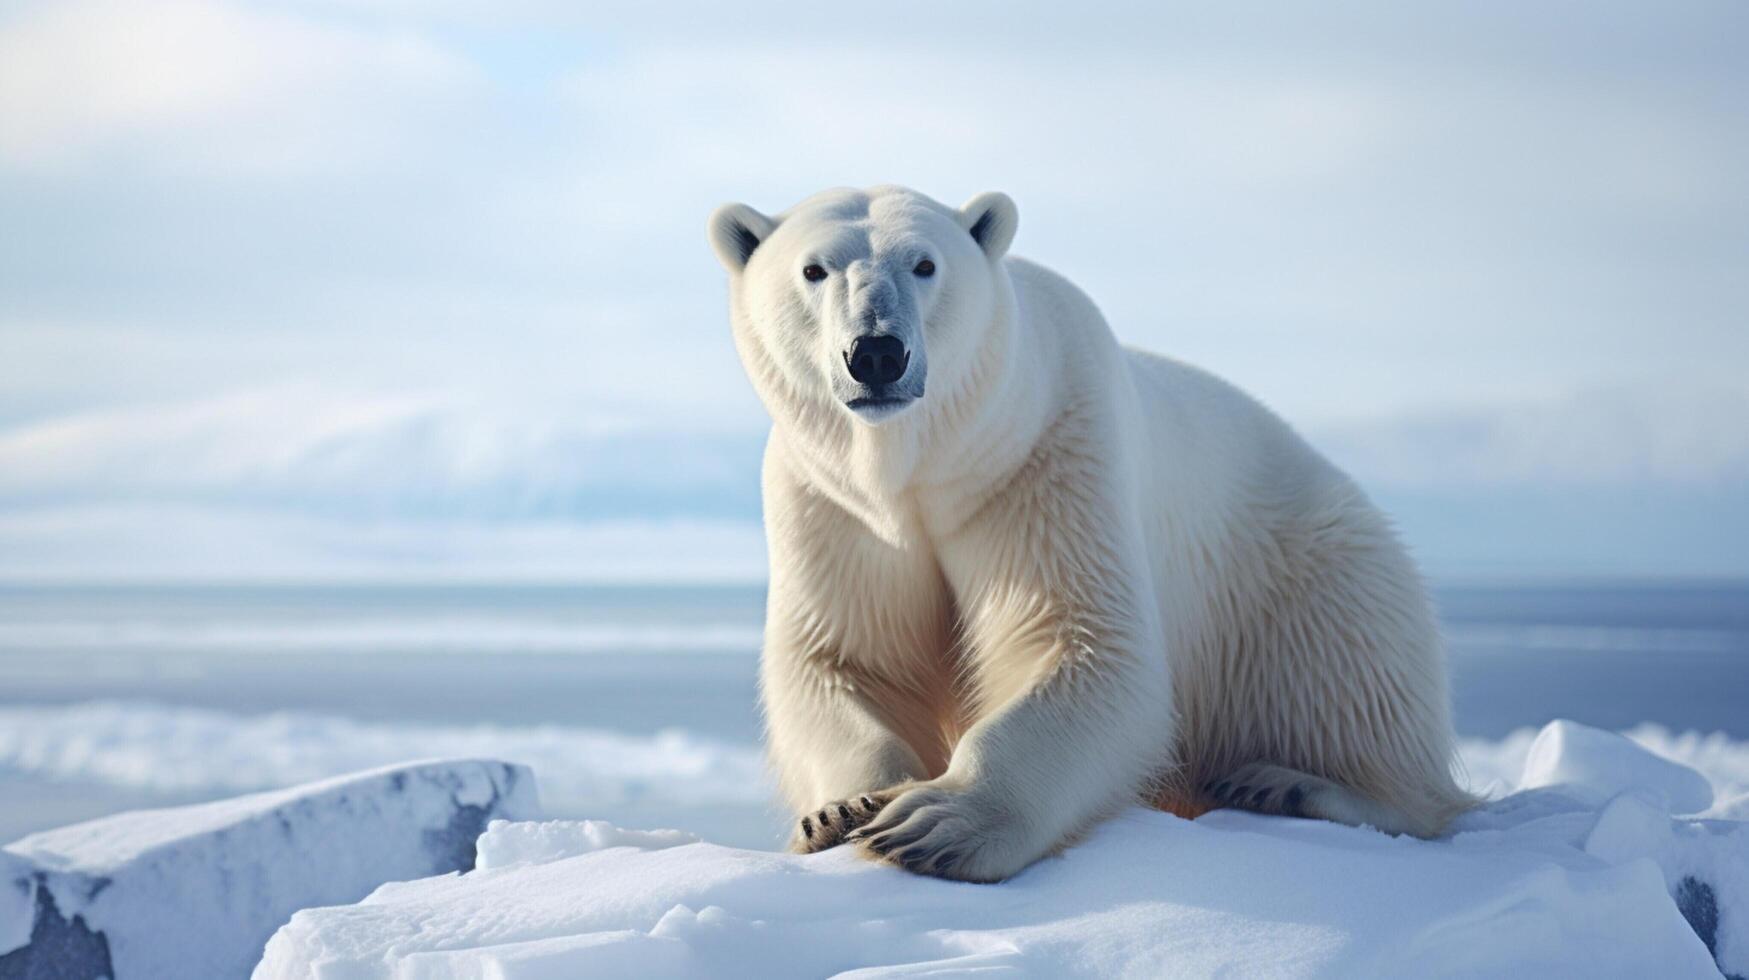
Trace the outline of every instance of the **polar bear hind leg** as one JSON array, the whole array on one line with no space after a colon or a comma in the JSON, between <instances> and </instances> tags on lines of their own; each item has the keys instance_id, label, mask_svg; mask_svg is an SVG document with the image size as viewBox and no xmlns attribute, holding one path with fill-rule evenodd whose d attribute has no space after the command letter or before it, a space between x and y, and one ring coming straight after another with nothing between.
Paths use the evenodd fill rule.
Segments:
<instances>
[{"instance_id":1,"label":"polar bear hind leg","mask_svg":"<svg viewBox=\"0 0 1749 980\"><path fill-rule=\"evenodd\" d=\"M1212 781L1203 787L1205 793L1219 807L1242 809L1265 814L1322 819L1351 826L1369 826L1390 834L1426 835L1427 829L1414 815L1385 803L1373 800L1334 781L1287 767L1268 763L1252 763L1243 766L1224 778Z\"/></svg>"},{"instance_id":2,"label":"polar bear hind leg","mask_svg":"<svg viewBox=\"0 0 1749 980\"><path fill-rule=\"evenodd\" d=\"M1276 519L1254 523L1258 538L1229 547L1237 568L1251 570L1229 590L1231 618L1218 624L1208 645L1188 645L1179 679L1183 771L1163 774L1180 795L1222 807L1313 818L1424 838L1441 834L1451 819L1476 802L1453 780L1448 691L1438 626L1412 564L1381 516L1346 480L1337 479L1313 495L1306 509L1275 506Z\"/></svg>"}]
</instances>

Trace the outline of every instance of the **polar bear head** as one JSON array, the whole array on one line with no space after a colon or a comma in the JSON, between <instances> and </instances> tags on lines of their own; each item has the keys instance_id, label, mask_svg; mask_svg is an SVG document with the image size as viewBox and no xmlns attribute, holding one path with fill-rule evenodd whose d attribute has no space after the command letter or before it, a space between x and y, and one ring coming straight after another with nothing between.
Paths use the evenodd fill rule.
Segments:
<instances>
[{"instance_id":1,"label":"polar bear head","mask_svg":"<svg viewBox=\"0 0 1749 980\"><path fill-rule=\"evenodd\" d=\"M982 193L957 211L904 187L825 191L774 217L740 203L721 206L709 219L709 239L731 279L731 315L737 347L757 390L775 417L820 409L846 414L870 426L883 423L953 391L970 366L1007 290L1002 260L1018 225L1015 204L1003 193Z\"/></svg>"}]
</instances>

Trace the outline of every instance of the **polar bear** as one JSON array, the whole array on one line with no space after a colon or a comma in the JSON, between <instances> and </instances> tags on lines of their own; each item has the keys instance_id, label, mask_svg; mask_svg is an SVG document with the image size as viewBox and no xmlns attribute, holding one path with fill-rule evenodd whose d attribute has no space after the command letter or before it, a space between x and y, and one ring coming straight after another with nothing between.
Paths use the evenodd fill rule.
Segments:
<instances>
[{"instance_id":1,"label":"polar bear","mask_svg":"<svg viewBox=\"0 0 1749 980\"><path fill-rule=\"evenodd\" d=\"M1017 229L1017 207L1002 193L984 193L956 210L902 187L825 191L774 217L742 204L723 205L709 218L709 242L728 272L733 341L773 423L762 470L771 577L760 676L770 758L797 819L792 846L805 853L852 841L868 855L925 874L972 881L1000 881L1059 848L1123 805L1141 802L1189 815L1220 806L1327 819L1404 835L1433 836L1472 801L1452 779L1452 738L1443 651L1423 583L1386 521L1355 485L1259 403L1197 368L1120 346L1092 301L1063 277L1006 253Z\"/></svg>"}]
</instances>

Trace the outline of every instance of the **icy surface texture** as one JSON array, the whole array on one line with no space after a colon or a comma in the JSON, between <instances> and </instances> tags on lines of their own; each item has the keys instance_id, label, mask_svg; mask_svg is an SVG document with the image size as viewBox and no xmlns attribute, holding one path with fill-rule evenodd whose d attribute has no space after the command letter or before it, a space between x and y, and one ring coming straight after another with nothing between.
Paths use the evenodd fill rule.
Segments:
<instances>
[{"instance_id":1,"label":"icy surface texture","mask_svg":"<svg viewBox=\"0 0 1749 980\"><path fill-rule=\"evenodd\" d=\"M467 760L414 763L209 804L126 813L26 837L0 850L0 979L114 976L120 980L165 977L247 977L269 936L299 908L354 902L384 882L469 870L475 865L475 842L491 819L540 816L533 780L527 769L499 762Z\"/></svg>"}]
</instances>

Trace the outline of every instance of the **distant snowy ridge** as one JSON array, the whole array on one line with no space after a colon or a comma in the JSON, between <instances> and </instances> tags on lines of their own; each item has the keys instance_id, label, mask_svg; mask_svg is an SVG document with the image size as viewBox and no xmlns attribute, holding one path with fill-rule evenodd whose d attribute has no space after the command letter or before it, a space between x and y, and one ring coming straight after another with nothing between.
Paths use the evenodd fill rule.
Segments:
<instances>
[{"instance_id":1,"label":"distant snowy ridge","mask_svg":"<svg viewBox=\"0 0 1749 980\"><path fill-rule=\"evenodd\" d=\"M683 821L689 813L709 826L704 807L733 807L756 836L772 799L760 747L676 731L644 735L563 726L423 725L367 723L300 711L253 715L133 702L91 702L77 705L12 705L0 708L0 773L63 781L87 781L163 795L223 796L285 786L425 756L478 756L523 763L537 772L548 811L563 817L661 813L666 821ZM1652 753L1700 771L1712 782L1718 815L1749 818L1749 743L1703 733L1674 733L1654 725L1640 725L1626 735ZM1516 787L1537 732L1528 728L1500 740L1460 739L1460 768L1474 792L1500 795ZM771 839L777 835L777 814L771 809Z\"/></svg>"},{"instance_id":2,"label":"distant snowy ridge","mask_svg":"<svg viewBox=\"0 0 1749 980\"><path fill-rule=\"evenodd\" d=\"M537 621L524 618L453 617L426 615L418 617L347 620L241 622L164 620L106 622L81 619L39 622L0 622L0 648L43 650L86 648L110 650L165 649L181 652L221 652L226 653L347 651L488 654L500 651L558 653L639 652L687 653L708 652L756 653L761 644L762 629L723 623L667 626L643 623Z\"/></svg>"},{"instance_id":3,"label":"distant snowy ridge","mask_svg":"<svg viewBox=\"0 0 1749 980\"><path fill-rule=\"evenodd\" d=\"M625 651L755 653L761 647L762 629L724 622L666 626L638 623L424 615L413 617L284 621L152 619L107 622L81 619L0 622L0 646L22 649L104 648L109 649L165 648L183 651L307 651L363 649L386 653L399 651L481 653L508 650L527 652L582 653ZM1464 622L1443 627L1448 640L1454 647L1607 652L1657 652L1734 653L1749 647L1749 635L1740 631L1685 627L1657 628L1547 624Z\"/></svg>"},{"instance_id":4,"label":"distant snowy ridge","mask_svg":"<svg viewBox=\"0 0 1749 980\"><path fill-rule=\"evenodd\" d=\"M80 780L168 793L225 794L280 787L424 756L444 755L500 758L528 765L537 772L549 812L585 816L625 801L662 802L678 807L725 805L756 808L766 805L770 793L760 748L674 730L647 736L564 726L458 726L368 723L326 715L292 712L252 715L133 702L95 702L66 706L0 706L0 772L67 780ZM1640 725L1624 734L1652 753L1698 770L1711 781L1720 811L1749 818L1749 744L1717 734L1674 734L1656 725ZM1460 765L1471 788L1498 795L1516 786L1537 731L1527 728L1500 740L1462 739Z\"/></svg>"},{"instance_id":5,"label":"distant snowy ridge","mask_svg":"<svg viewBox=\"0 0 1749 980\"><path fill-rule=\"evenodd\" d=\"M417 758L437 756L499 758L531 767L539 776L544 801L554 813L588 812L632 800L660 800L680 806L719 804L762 805L768 796L762 757L754 747L728 744L676 730L645 736L561 726L512 727L375 724L328 716L290 712L245 716L202 709L119 702L94 702L71 706L0 706L0 770L70 780L83 780L170 792L213 792L222 794L281 787Z\"/></svg>"},{"instance_id":6,"label":"distant snowy ridge","mask_svg":"<svg viewBox=\"0 0 1749 980\"><path fill-rule=\"evenodd\" d=\"M1587 625L1466 622L1446 625L1441 630L1451 646L1467 649L1548 650L1597 652L1664 653L1681 652L1734 654L1749 648L1749 635L1739 631L1686 627L1655 628Z\"/></svg>"}]
</instances>

